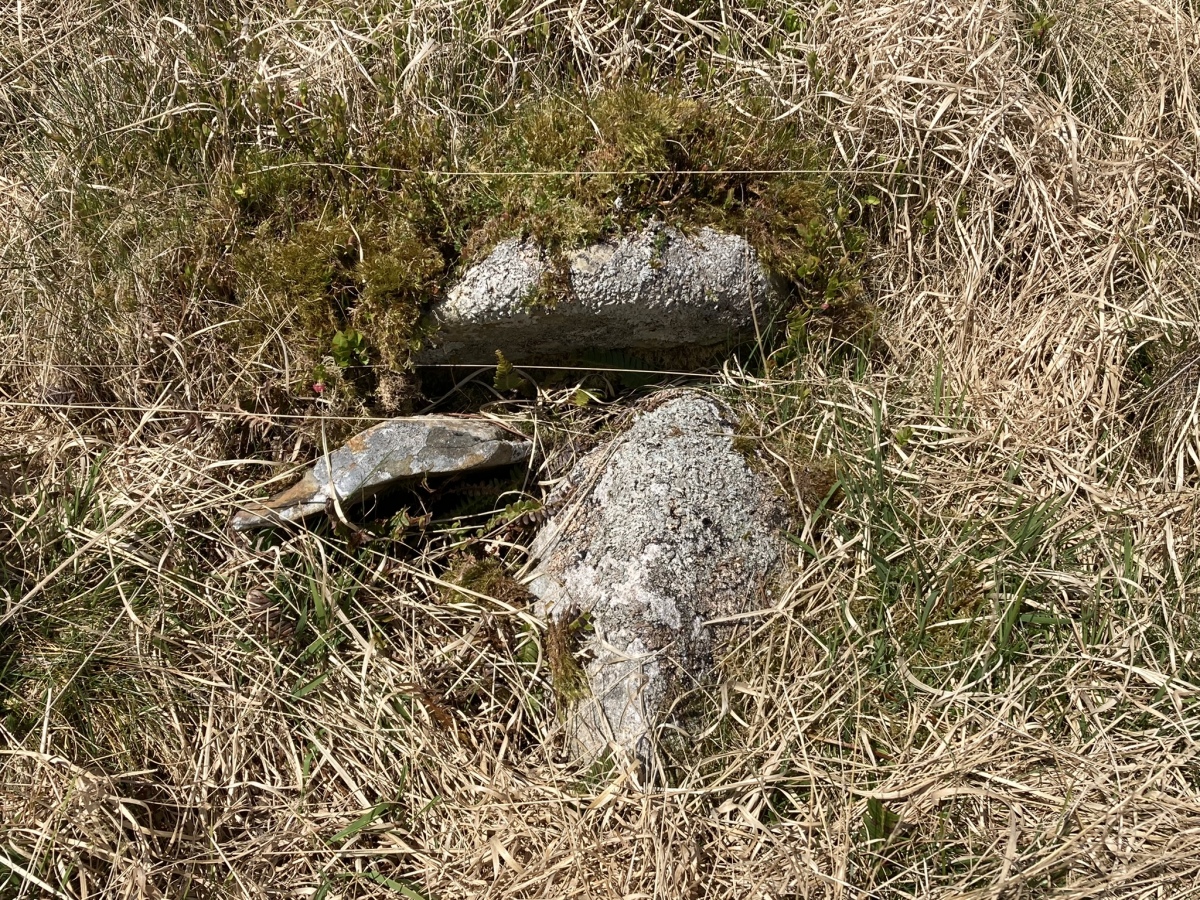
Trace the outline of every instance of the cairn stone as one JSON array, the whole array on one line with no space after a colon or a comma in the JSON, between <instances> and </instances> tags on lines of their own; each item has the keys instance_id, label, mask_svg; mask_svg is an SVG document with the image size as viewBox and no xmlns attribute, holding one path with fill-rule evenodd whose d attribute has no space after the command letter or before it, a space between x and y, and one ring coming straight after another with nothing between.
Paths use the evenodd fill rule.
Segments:
<instances>
[{"instance_id":1,"label":"cairn stone","mask_svg":"<svg viewBox=\"0 0 1200 900\"><path fill-rule=\"evenodd\" d=\"M508 465L529 459L531 443L519 434L488 420L440 416L416 416L385 421L359 434L308 469L297 483L267 500L249 503L235 514L231 523L236 530L249 530L299 521L324 509L331 500L353 505L398 483L427 476L451 474Z\"/></svg>"},{"instance_id":2,"label":"cairn stone","mask_svg":"<svg viewBox=\"0 0 1200 900\"><path fill-rule=\"evenodd\" d=\"M591 755L614 749L652 767L655 736L673 699L708 674L720 649L720 630L708 623L768 604L771 585L787 554L780 530L786 509L766 478L752 471L733 445L734 425L729 411L709 397L689 392L641 414L627 432L584 458L569 475L564 490L569 496L535 539L530 552L536 562L528 582L540 617L558 625L588 616L580 650L589 688L568 719L578 749Z\"/></svg>"},{"instance_id":3,"label":"cairn stone","mask_svg":"<svg viewBox=\"0 0 1200 900\"><path fill-rule=\"evenodd\" d=\"M774 294L773 284L746 239L704 228L691 235L659 223L617 240L577 250L555 261L533 242L510 239L499 243L487 258L475 265L431 312L435 330L429 345L417 353L416 363L495 364L498 349L512 362L559 362L580 354L622 351L656 358L721 346L754 335L756 322L765 322ZM547 283L560 285L547 296Z\"/></svg>"}]
</instances>

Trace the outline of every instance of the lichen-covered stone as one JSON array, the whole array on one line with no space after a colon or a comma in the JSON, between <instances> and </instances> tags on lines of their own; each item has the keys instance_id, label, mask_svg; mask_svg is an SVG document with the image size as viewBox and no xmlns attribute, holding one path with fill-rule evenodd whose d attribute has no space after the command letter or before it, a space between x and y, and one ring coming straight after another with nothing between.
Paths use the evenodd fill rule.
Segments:
<instances>
[{"instance_id":1,"label":"lichen-covered stone","mask_svg":"<svg viewBox=\"0 0 1200 900\"><path fill-rule=\"evenodd\" d=\"M541 617L560 621L581 613L590 613L590 631L581 650L590 690L569 719L578 747L591 754L615 747L647 763L652 757L653 736L671 700L711 669L717 637L707 622L768 604L767 590L786 553L780 531L785 508L765 478L751 471L732 445L733 425L727 410L708 396L687 393L642 414L626 433L582 459L567 480L571 496L538 535L530 551L536 562L529 585Z\"/></svg>"},{"instance_id":2,"label":"lichen-covered stone","mask_svg":"<svg viewBox=\"0 0 1200 900\"><path fill-rule=\"evenodd\" d=\"M567 253L563 262L568 279L562 290L545 297L545 279L552 262L533 242L511 239L499 243L488 257L470 269L431 314L436 330L428 345L417 354L417 363L494 364L497 349L513 362L557 361L587 351L635 351L658 354L692 348L711 348L754 333L755 321L766 316L773 294L772 284L753 249L743 238L705 228L692 235L656 223L618 240Z\"/></svg>"},{"instance_id":3,"label":"lichen-covered stone","mask_svg":"<svg viewBox=\"0 0 1200 900\"><path fill-rule=\"evenodd\" d=\"M234 515L233 528L247 530L296 521L323 510L332 498L345 505L361 501L402 480L507 465L528 459L532 445L525 438L490 421L442 416L416 416L385 421L353 437L349 442L315 463L295 485L265 501L249 503Z\"/></svg>"}]
</instances>

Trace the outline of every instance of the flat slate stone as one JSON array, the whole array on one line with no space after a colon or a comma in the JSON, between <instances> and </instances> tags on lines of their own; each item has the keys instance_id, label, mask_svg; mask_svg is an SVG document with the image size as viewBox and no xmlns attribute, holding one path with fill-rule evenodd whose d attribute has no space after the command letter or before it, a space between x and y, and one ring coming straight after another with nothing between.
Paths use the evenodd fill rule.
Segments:
<instances>
[{"instance_id":1,"label":"flat slate stone","mask_svg":"<svg viewBox=\"0 0 1200 900\"><path fill-rule=\"evenodd\" d=\"M590 690L567 718L577 748L590 756L614 749L651 767L655 735L673 699L709 672L721 640L709 621L766 605L773 578L787 555L780 527L786 519L785 507L768 479L752 471L732 445L734 429L732 414L711 397L689 392L642 414L627 432L583 458L567 478L568 498L537 536L530 551L536 561L527 586L537 598L535 609L546 620L570 619L589 612L591 629L581 649Z\"/></svg>"},{"instance_id":2,"label":"flat slate stone","mask_svg":"<svg viewBox=\"0 0 1200 900\"><path fill-rule=\"evenodd\" d=\"M529 440L488 420L440 416L416 416L385 421L355 436L346 444L316 462L295 485L265 501L249 503L235 514L231 523L236 530L249 530L297 521L323 510L332 498L345 505L364 500L401 481L432 475L450 474L507 465L527 460L532 449Z\"/></svg>"},{"instance_id":3,"label":"flat slate stone","mask_svg":"<svg viewBox=\"0 0 1200 900\"><path fill-rule=\"evenodd\" d=\"M695 348L714 348L755 333L755 321L762 323L774 296L773 285L754 251L742 237L704 228L691 235L661 224L652 224L639 232L569 253L565 259L570 288L548 306L538 303L538 293L551 262L535 242L510 239L499 243L488 257L473 267L431 312L436 329L428 344L414 357L417 363L495 364L498 349L512 362L556 362L586 352L632 351L658 355Z\"/></svg>"}]
</instances>

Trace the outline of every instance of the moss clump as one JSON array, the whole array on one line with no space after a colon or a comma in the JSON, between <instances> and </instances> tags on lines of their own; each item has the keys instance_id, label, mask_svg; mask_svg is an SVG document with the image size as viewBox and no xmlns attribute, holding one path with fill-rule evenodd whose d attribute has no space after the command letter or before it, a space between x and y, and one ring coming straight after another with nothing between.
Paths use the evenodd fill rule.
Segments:
<instances>
[{"instance_id":1,"label":"moss clump","mask_svg":"<svg viewBox=\"0 0 1200 900\"><path fill-rule=\"evenodd\" d=\"M464 555L452 562L443 579L448 583L494 599L507 606L526 606L532 598L530 592L511 576L501 561L491 558L477 559L468 555ZM453 599L459 596L452 588L443 588L444 599Z\"/></svg>"},{"instance_id":2,"label":"moss clump","mask_svg":"<svg viewBox=\"0 0 1200 900\"><path fill-rule=\"evenodd\" d=\"M249 93L207 98L224 112L213 134L209 113L182 111L164 132L138 136L88 164L96 183L155 183L198 194L190 203L199 217L221 222L220 237L202 252L205 271L222 273L224 338L235 357L291 372L300 397L311 400L311 382L328 384L323 400L373 401L379 380L368 366L352 377L322 377L322 366L344 368L331 351L336 333L362 334L362 358L393 373L402 372L422 338L422 315L460 272L503 238L535 239L550 256L546 279L529 302L549 307L571 291L561 253L659 220L687 231L706 226L745 235L768 266L793 288L794 303L808 310L847 302L856 295L862 237L827 170L827 156L795 122L776 120L767 101L746 97L740 108L683 96L682 89L628 82L591 95L566 86L528 95L454 129L421 108L372 120L338 98ZM93 192L96 222L111 220L112 192ZM178 295L196 294L179 267L162 276L179 282ZM121 261L110 252L99 282L113 279ZM98 245L112 237L100 228L93 234ZM172 228L167 216L155 228Z\"/></svg>"},{"instance_id":3,"label":"moss clump","mask_svg":"<svg viewBox=\"0 0 1200 900\"><path fill-rule=\"evenodd\" d=\"M795 124L771 122L767 105L749 100L749 116L713 103L655 91L639 85L623 85L591 98L569 95L540 98L521 106L504 128L488 128L475 137L478 168L497 173L487 177L482 219L464 247L466 256L473 257L500 237L517 234L534 238L552 254L644 224L656 217L686 229L707 225L747 236L769 267L812 297L835 300L858 283L855 262L862 248L863 236L852 226L827 171L827 157Z\"/></svg>"},{"instance_id":4,"label":"moss clump","mask_svg":"<svg viewBox=\"0 0 1200 900\"><path fill-rule=\"evenodd\" d=\"M551 684L560 709L585 697L589 691L587 675L579 659L580 649L585 638L591 629L590 615L573 610L549 622L546 633L546 652L551 675Z\"/></svg>"},{"instance_id":5,"label":"moss clump","mask_svg":"<svg viewBox=\"0 0 1200 900\"><path fill-rule=\"evenodd\" d=\"M378 409L389 411L403 407L411 398L396 395L396 378L402 378L410 354L419 344L421 316L431 297L436 296L444 266L443 256L418 239L404 221L374 228L366 224L355 230L350 222L301 223L289 232L275 223L262 223L251 238L236 247L233 260L242 315L236 337L244 352L267 345L278 333L298 374L296 387L303 392L311 381L339 387L345 393L372 396ZM353 340L352 352L346 352L347 340Z\"/></svg>"},{"instance_id":6,"label":"moss clump","mask_svg":"<svg viewBox=\"0 0 1200 900\"><path fill-rule=\"evenodd\" d=\"M527 309L534 310L539 308L552 309L562 300L570 297L573 290L569 265L563 254L552 255L542 273L536 288L524 298L524 304Z\"/></svg>"},{"instance_id":7,"label":"moss clump","mask_svg":"<svg viewBox=\"0 0 1200 900\"><path fill-rule=\"evenodd\" d=\"M353 272L358 247L354 234L345 223L305 222L287 234L264 225L250 238L236 247L233 257L239 300L248 319L243 333L251 337L265 337L271 330L283 326L285 338L307 350L323 349L333 334L347 326L359 291ZM315 341L314 347L304 346Z\"/></svg>"},{"instance_id":8,"label":"moss clump","mask_svg":"<svg viewBox=\"0 0 1200 900\"><path fill-rule=\"evenodd\" d=\"M392 370L403 368L407 363L409 353L419 347L421 315L428 301L439 293L439 282L445 268L444 258L406 227L401 226L390 230L379 249L364 259L358 270L362 293L354 313L357 326L370 335L372 345L377 348L380 360Z\"/></svg>"}]
</instances>

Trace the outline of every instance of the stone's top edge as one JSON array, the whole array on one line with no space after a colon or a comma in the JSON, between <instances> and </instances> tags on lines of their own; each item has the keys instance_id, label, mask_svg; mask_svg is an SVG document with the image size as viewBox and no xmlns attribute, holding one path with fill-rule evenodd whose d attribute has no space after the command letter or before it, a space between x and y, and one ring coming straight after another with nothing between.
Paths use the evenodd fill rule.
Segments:
<instances>
[{"instance_id":1,"label":"stone's top edge","mask_svg":"<svg viewBox=\"0 0 1200 900\"><path fill-rule=\"evenodd\" d=\"M544 561L556 552L556 547L565 539L570 541L570 531L580 525L580 517L571 509L580 503L594 506L597 481L614 457L630 452L640 453L646 449L644 441L665 423L681 430L667 438L688 445L701 441L710 445L710 449L733 464L744 478L743 488L749 488L761 496L752 513L753 520L765 522L782 516L783 507L768 482L752 470L745 460L733 447L736 425L733 409L723 400L705 392L689 388L677 388L657 394L643 401L622 430L578 460L564 479L547 497L546 506L559 512L552 516L530 546L530 557ZM707 423L715 427L711 431L703 429L685 434L681 426L690 420L691 424Z\"/></svg>"},{"instance_id":2,"label":"stone's top edge","mask_svg":"<svg viewBox=\"0 0 1200 900\"><path fill-rule=\"evenodd\" d=\"M671 225L651 224L641 229L564 253L557 263L532 239L508 238L497 243L486 257L475 263L429 312L437 331L414 358L415 363L491 363L497 348L513 362L547 361L579 353L619 350L668 356L682 352L726 346L754 334L754 325L779 298L777 282L763 266L757 252L743 236L706 227L687 233ZM565 268L547 277L561 262Z\"/></svg>"},{"instance_id":3,"label":"stone's top edge","mask_svg":"<svg viewBox=\"0 0 1200 900\"><path fill-rule=\"evenodd\" d=\"M706 224L695 229L686 229L658 220L652 220L640 228L617 233L597 241L567 250L564 255L569 258L577 254L597 248L612 247L633 243L666 234L670 239L681 238L702 242L717 241L732 241L750 245L744 236L735 232L718 230ZM488 252L464 271L470 271L498 251L507 252L519 249L540 255L545 251L533 236L510 235L496 241ZM756 257L758 252L749 247Z\"/></svg>"},{"instance_id":4,"label":"stone's top edge","mask_svg":"<svg viewBox=\"0 0 1200 900\"><path fill-rule=\"evenodd\" d=\"M523 436L518 433L507 428L501 423L495 420L478 416L457 416L440 414L418 415L399 417L382 420L371 426L367 430L386 427L395 428L404 428L411 425L430 427L435 427L439 426L451 429L460 428L465 430L472 427L483 426L494 428L507 434L511 434L514 438Z\"/></svg>"}]
</instances>

